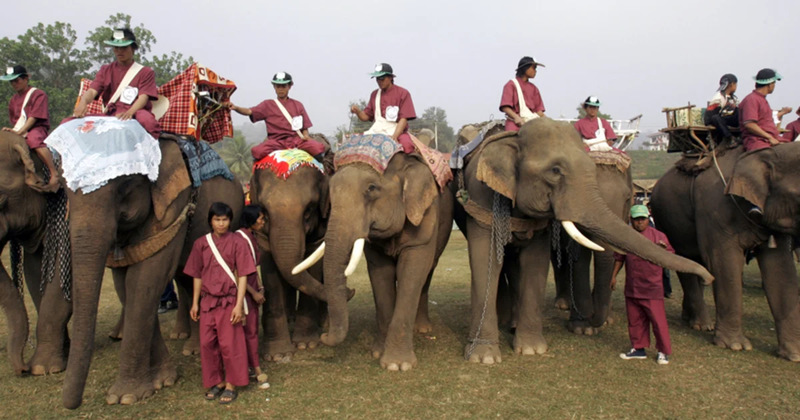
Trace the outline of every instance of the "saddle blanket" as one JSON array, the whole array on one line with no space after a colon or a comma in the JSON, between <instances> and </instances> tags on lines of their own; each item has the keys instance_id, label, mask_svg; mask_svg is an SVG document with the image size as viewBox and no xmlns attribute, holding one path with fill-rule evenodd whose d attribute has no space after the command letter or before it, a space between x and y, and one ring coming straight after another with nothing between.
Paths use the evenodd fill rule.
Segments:
<instances>
[{"instance_id":1,"label":"saddle blanket","mask_svg":"<svg viewBox=\"0 0 800 420\"><path fill-rule=\"evenodd\" d=\"M375 169L378 173L383 174L389 162L394 155L402 151L402 147L389 136L381 134L354 134L347 139L341 144L334 157L334 164L336 169L348 164L359 162L368 164Z\"/></svg>"},{"instance_id":2,"label":"saddle blanket","mask_svg":"<svg viewBox=\"0 0 800 420\"><path fill-rule=\"evenodd\" d=\"M630 166L631 162L631 159L628 154L618 149L613 149L609 151L589 151L587 152L596 164L615 166L620 172L625 173Z\"/></svg>"},{"instance_id":3,"label":"saddle blanket","mask_svg":"<svg viewBox=\"0 0 800 420\"><path fill-rule=\"evenodd\" d=\"M504 121L494 120L484 125L478 134L473 140L466 144L461 145L457 145L451 155L449 163L450 168L455 169L462 169L464 166L464 158L477 148L485 138L487 133L499 125L504 125Z\"/></svg>"},{"instance_id":4,"label":"saddle blanket","mask_svg":"<svg viewBox=\"0 0 800 420\"><path fill-rule=\"evenodd\" d=\"M186 138L178 137L177 142L186 160L191 178L193 187L197 188L201 186L202 182L217 176L221 176L232 181L235 179L233 174L217 152L211 147L209 143L203 140L195 140L191 138Z\"/></svg>"},{"instance_id":5,"label":"saddle blanket","mask_svg":"<svg viewBox=\"0 0 800 420\"><path fill-rule=\"evenodd\" d=\"M45 143L60 154L62 158L63 176L68 187L74 192L80 190L85 194L95 191L111 180L121 176L137 174L145 175L153 182L157 180L161 155L158 142L135 120L121 121L114 117L92 116L72 120L60 125L46 138Z\"/></svg>"},{"instance_id":6,"label":"saddle blanket","mask_svg":"<svg viewBox=\"0 0 800 420\"><path fill-rule=\"evenodd\" d=\"M452 172L449 166L449 156L442 153L432 148L425 145L414 136L410 135L413 143L434 176L434 177L441 192L453 178Z\"/></svg>"},{"instance_id":7,"label":"saddle blanket","mask_svg":"<svg viewBox=\"0 0 800 420\"><path fill-rule=\"evenodd\" d=\"M305 166L314 168L325 174L322 164L315 159L308 153L300 149L285 149L272 152L268 155L254 164L254 169L269 169L277 176L285 180L295 171L299 168Z\"/></svg>"}]
</instances>

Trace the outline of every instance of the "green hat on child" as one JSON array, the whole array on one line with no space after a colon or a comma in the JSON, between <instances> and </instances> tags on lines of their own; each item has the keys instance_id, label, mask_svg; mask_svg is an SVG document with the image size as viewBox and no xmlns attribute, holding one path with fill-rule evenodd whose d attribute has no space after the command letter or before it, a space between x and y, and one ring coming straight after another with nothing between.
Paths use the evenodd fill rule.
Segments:
<instances>
[{"instance_id":1,"label":"green hat on child","mask_svg":"<svg viewBox=\"0 0 800 420\"><path fill-rule=\"evenodd\" d=\"M649 212L646 206L641 204L639 205L635 205L631 207L630 212L631 218L636 219L636 218L649 217Z\"/></svg>"}]
</instances>

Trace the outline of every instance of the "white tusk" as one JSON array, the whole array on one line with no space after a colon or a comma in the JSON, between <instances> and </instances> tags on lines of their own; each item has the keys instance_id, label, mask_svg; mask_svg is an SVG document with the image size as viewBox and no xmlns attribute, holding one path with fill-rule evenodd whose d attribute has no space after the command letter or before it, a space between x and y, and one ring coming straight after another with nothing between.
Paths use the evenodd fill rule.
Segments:
<instances>
[{"instance_id":1,"label":"white tusk","mask_svg":"<svg viewBox=\"0 0 800 420\"><path fill-rule=\"evenodd\" d=\"M602 247L593 242L584 236L571 221L560 221L565 230L570 236L570 237L583 246L589 249L600 252L606 251Z\"/></svg>"},{"instance_id":2,"label":"white tusk","mask_svg":"<svg viewBox=\"0 0 800 420\"><path fill-rule=\"evenodd\" d=\"M365 238L360 238L355 240L350 260L346 268L344 273L347 278L355 271L360 260L363 255L363 251L365 242Z\"/></svg>"},{"instance_id":3,"label":"white tusk","mask_svg":"<svg viewBox=\"0 0 800 420\"><path fill-rule=\"evenodd\" d=\"M321 245L307 258L299 264L292 269L291 274L295 275L306 270L315 264L323 257L325 250L325 242L323 241Z\"/></svg>"}]
</instances>

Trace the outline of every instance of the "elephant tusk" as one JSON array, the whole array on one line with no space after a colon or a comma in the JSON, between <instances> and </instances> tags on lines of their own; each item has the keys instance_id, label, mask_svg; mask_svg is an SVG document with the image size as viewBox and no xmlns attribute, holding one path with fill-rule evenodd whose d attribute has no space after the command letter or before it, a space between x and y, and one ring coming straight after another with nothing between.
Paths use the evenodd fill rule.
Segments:
<instances>
[{"instance_id":1,"label":"elephant tusk","mask_svg":"<svg viewBox=\"0 0 800 420\"><path fill-rule=\"evenodd\" d=\"M325 242L323 241L322 243L311 255L296 266L291 271L292 275L296 275L306 270L315 264L323 257L325 250Z\"/></svg>"},{"instance_id":2,"label":"elephant tusk","mask_svg":"<svg viewBox=\"0 0 800 420\"><path fill-rule=\"evenodd\" d=\"M573 222L569 221L560 221L565 230L569 235L570 237L583 246L589 249L600 252L606 251L602 247L593 242L584 236L577 228Z\"/></svg>"},{"instance_id":3,"label":"elephant tusk","mask_svg":"<svg viewBox=\"0 0 800 420\"><path fill-rule=\"evenodd\" d=\"M360 238L355 240L350 260L346 268L344 273L346 277L350 276L355 270L360 260L363 255L365 240L364 238Z\"/></svg>"}]
</instances>

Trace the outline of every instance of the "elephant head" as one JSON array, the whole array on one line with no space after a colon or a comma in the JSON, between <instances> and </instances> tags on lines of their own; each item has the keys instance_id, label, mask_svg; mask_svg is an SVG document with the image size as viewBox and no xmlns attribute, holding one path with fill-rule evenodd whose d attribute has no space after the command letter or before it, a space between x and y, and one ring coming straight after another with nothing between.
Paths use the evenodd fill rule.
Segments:
<instances>
[{"instance_id":1,"label":"elephant head","mask_svg":"<svg viewBox=\"0 0 800 420\"><path fill-rule=\"evenodd\" d=\"M586 246L600 248L584 238L574 226L578 226L590 236L615 249L633 253L658 265L678 271L695 273L709 282L713 280L710 274L698 264L669 253L646 239L627 225L616 215L611 212L601 196L597 185L595 164L585 151L577 132L568 124L547 119L537 119L524 125L517 134L505 133L486 140L475 169L475 177L496 192L510 199L514 210L529 218L540 219L555 219L561 221L569 234Z\"/></svg>"},{"instance_id":2,"label":"elephant head","mask_svg":"<svg viewBox=\"0 0 800 420\"><path fill-rule=\"evenodd\" d=\"M433 218L424 218L439 194L436 184L428 167L417 156L399 153L392 158L382 174L366 164L356 163L344 166L330 180L330 192L331 212L325 239L325 257L323 264L330 324L328 333L322 335L321 341L328 345L336 345L343 341L348 331L348 322L346 277L353 272L363 252L365 240L382 243L384 247L398 251L403 247L415 246L414 237L432 237L437 226Z\"/></svg>"}]
</instances>

